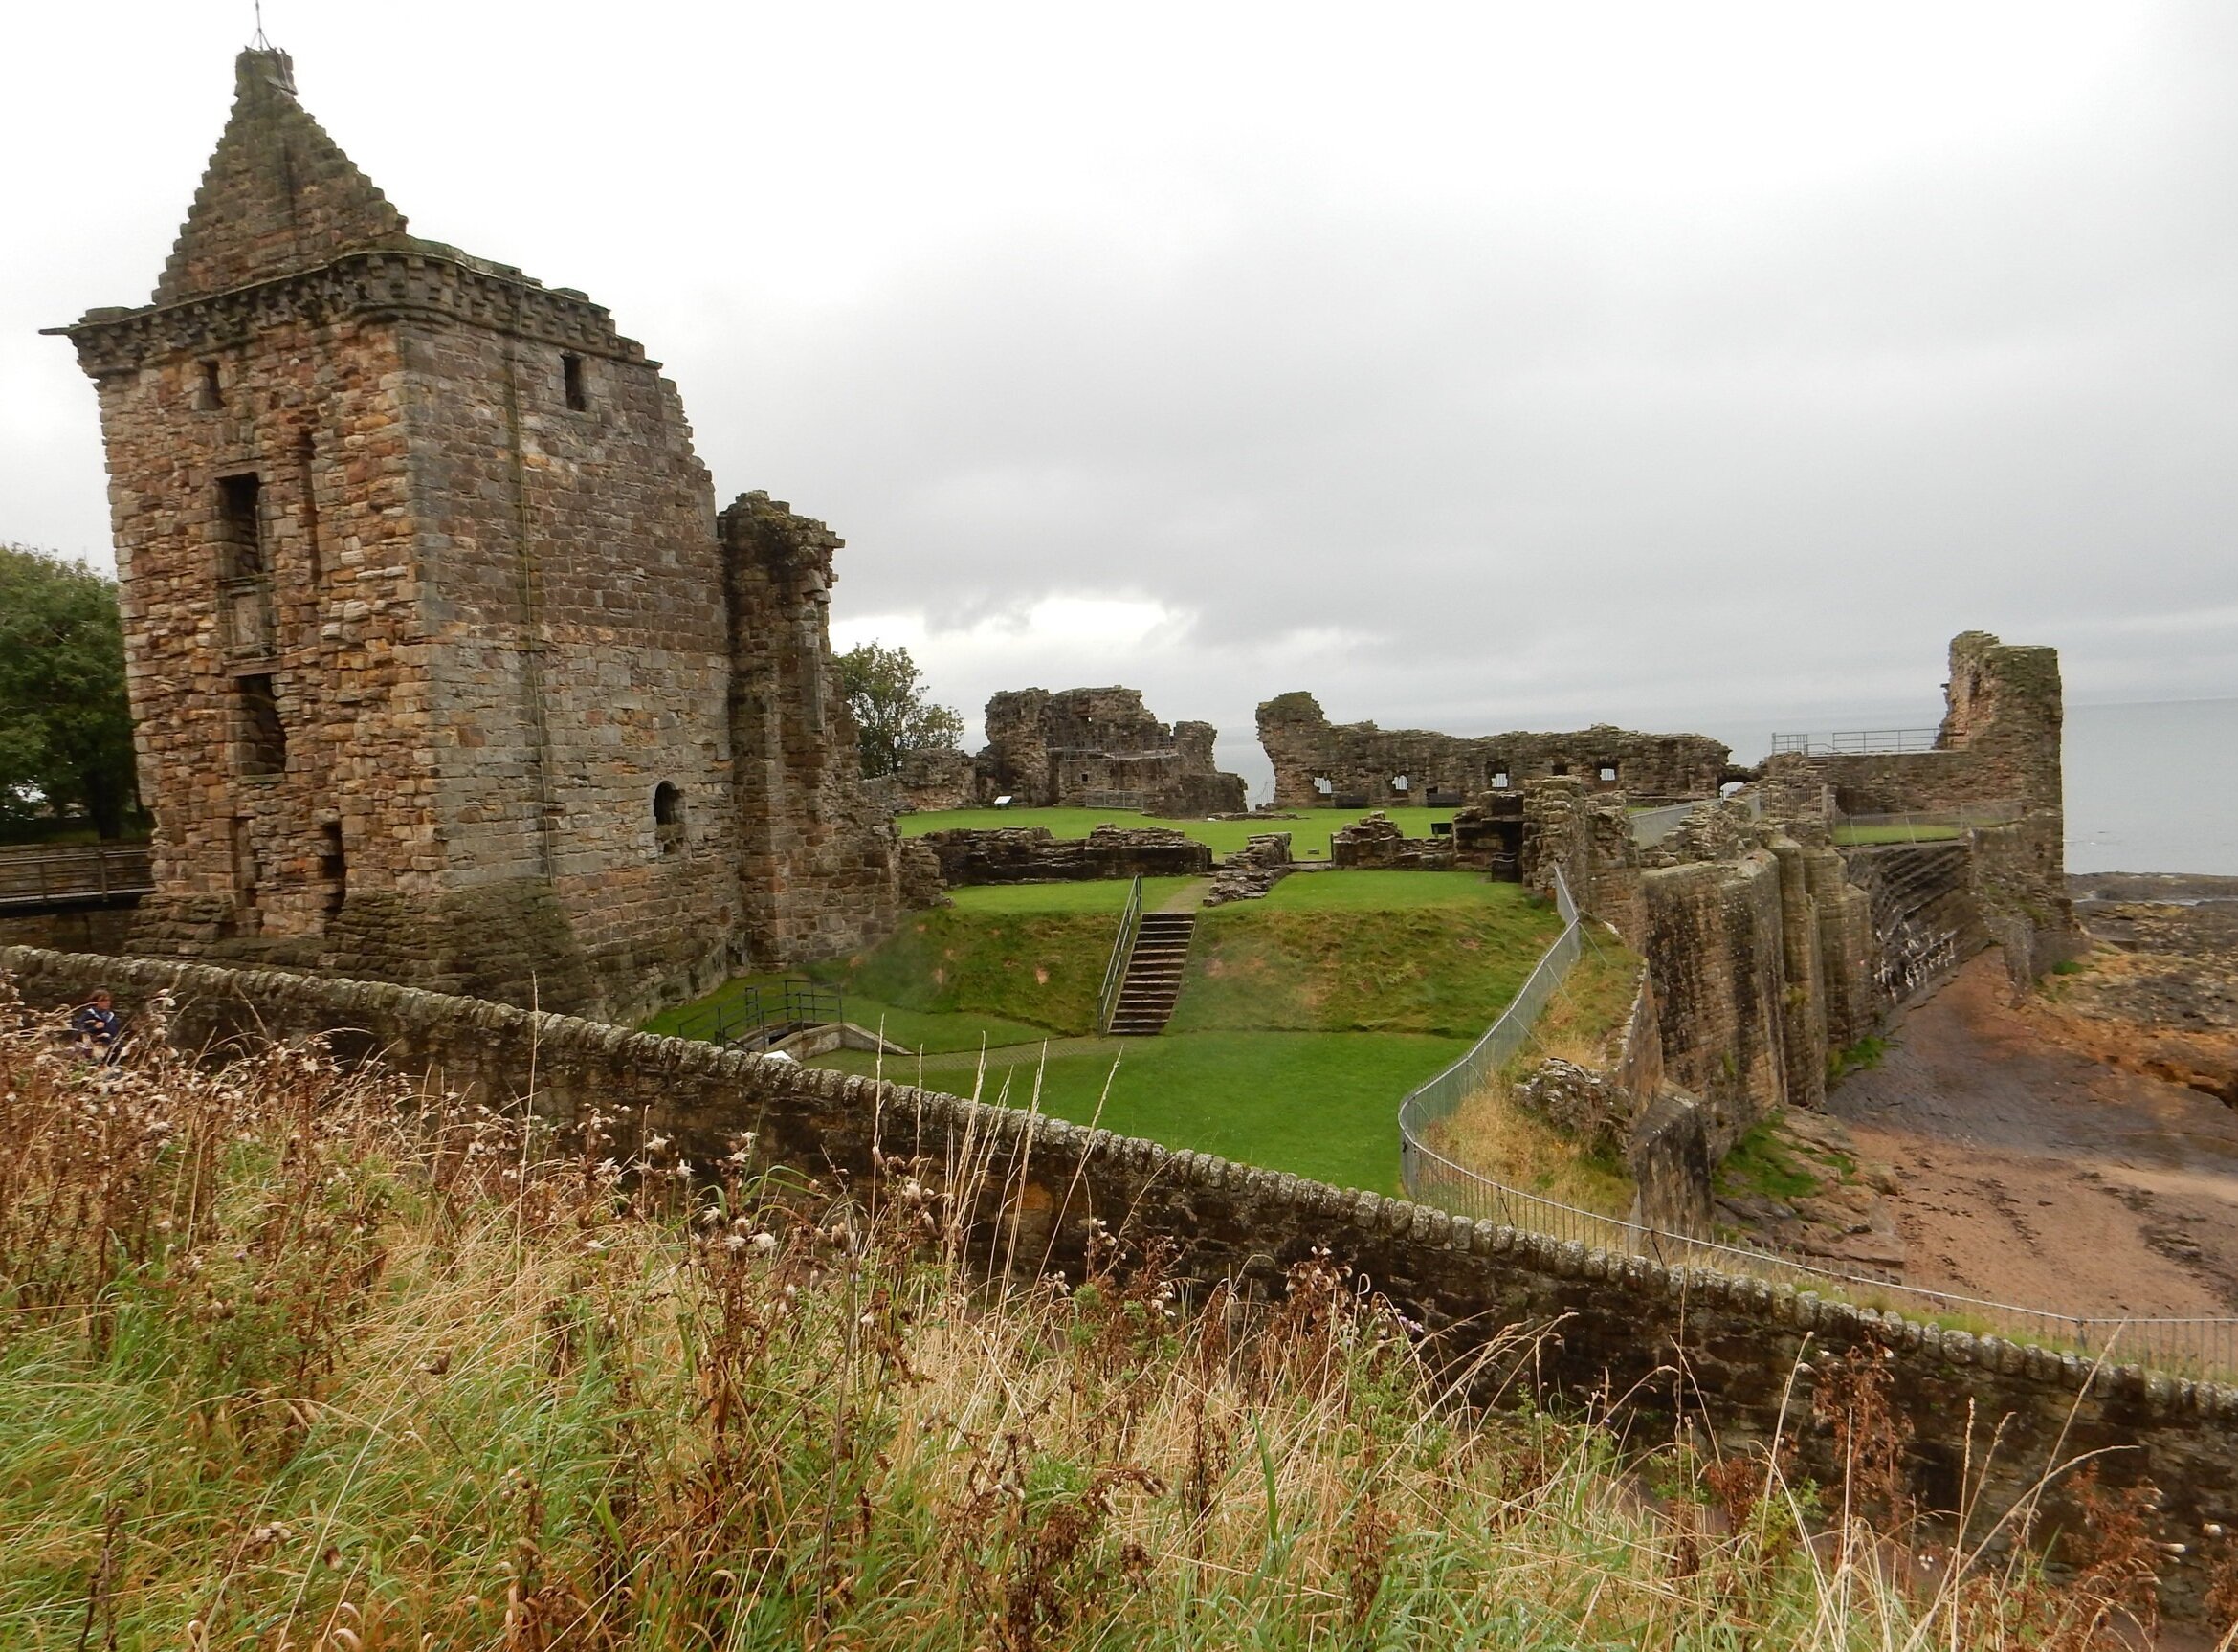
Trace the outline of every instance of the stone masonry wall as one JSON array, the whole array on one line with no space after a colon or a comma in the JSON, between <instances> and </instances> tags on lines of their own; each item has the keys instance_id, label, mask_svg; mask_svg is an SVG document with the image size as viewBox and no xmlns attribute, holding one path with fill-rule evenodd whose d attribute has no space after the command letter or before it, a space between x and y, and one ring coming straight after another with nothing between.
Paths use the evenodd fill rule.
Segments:
<instances>
[{"instance_id":1,"label":"stone masonry wall","mask_svg":"<svg viewBox=\"0 0 2238 1652\"><path fill-rule=\"evenodd\" d=\"M1211 848L1177 830L1155 827L1133 828L1104 826L1081 839L1055 839L1046 827L941 830L911 839L937 855L942 878L948 886L1097 880L1137 876L1206 876L1212 870Z\"/></svg>"},{"instance_id":2,"label":"stone masonry wall","mask_svg":"<svg viewBox=\"0 0 2238 1652\"><path fill-rule=\"evenodd\" d=\"M1478 1373L1474 1396L1486 1399L1518 1380L1584 1402L1612 1394L1651 1431L1696 1417L1729 1448L1784 1435L1802 1450L1802 1471L1828 1483L1838 1472L1828 1437L1793 1427L1829 1356L1871 1351L1891 1374L1893 1405L1915 1432L1904 1468L1928 1509L1959 1508L1966 1470L1982 1480L1982 1509L2002 1511L2050 1466L2095 1450L2109 1482L2156 1484L2171 1554L2163 1602L2175 1615L2198 1614L2207 1580L2208 1528L2238 1522L2238 1391L2123 1367L2096 1370L2077 1355L1921 1325L1754 1281L1609 1255L1485 1222L1015 1112L625 1029L400 988L154 961L90 958L10 949L0 958L32 1004L56 1006L108 984L130 1017L160 988L178 994L177 1040L188 1046L262 1027L284 1039L332 1030L345 1058L374 1055L505 1107L527 1103L564 1127L591 1108L671 1137L696 1161L726 1153L738 1133L752 1132L764 1159L796 1167L834 1189L864 1186L874 1147L942 1162L967 1134L990 1147L978 1231L986 1253L1005 1244L1035 1265L1077 1271L1091 1217L1133 1238L1170 1237L1182 1277L1200 1288L1230 1279L1251 1293L1277 1294L1285 1268L1323 1246L1428 1330L1434 1357L1464 1360L1510 1326L1542 1332ZM2050 1530L2072 1514L2055 1489L2047 1509Z\"/></svg>"},{"instance_id":3,"label":"stone masonry wall","mask_svg":"<svg viewBox=\"0 0 2238 1652\"><path fill-rule=\"evenodd\" d=\"M1331 725L1315 697L1303 692L1284 694L1258 706L1257 732L1275 773L1274 806L1281 808L1322 806L1338 796L1366 797L1369 806L1417 801L1431 791L1466 795L1518 787L1527 780L1567 775L1591 789L1625 791L1636 800L1713 797L1732 771L1727 747L1703 736L1642 734L1603 725L1568 734L1512 734L1461 738L1421 730L1384 731L1371 722Z\"/></svg>"}]
</instances>

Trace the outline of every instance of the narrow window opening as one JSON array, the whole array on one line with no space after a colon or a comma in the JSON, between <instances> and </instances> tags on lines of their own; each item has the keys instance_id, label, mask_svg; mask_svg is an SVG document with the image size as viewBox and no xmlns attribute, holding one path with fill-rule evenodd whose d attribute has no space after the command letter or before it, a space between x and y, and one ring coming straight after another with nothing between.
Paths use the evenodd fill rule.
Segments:
<instances>
[{"instance_id":1,"label":"narrow window opening","mask_svg":"<svg viewBox=\"0 0 2238 1652\"><path fill-rule=\"evenodd\" d=\"M346 896L347 878L342 826L338 821L323 825L319 874L326 886L326 910L330 915L340 911Z\"/></svg>"},{"instance_id":2,"label":"narrow window opening","mask_svg":"<svg viewBox=\"0 0 2238 1652\"><path fill-rule=\"evenodd\" d=\"M1556 762L1551 767L1551 774L1558 777L1565 777L1570 773L1569 765L1565 762Z\"/></svg>"},{"instance_id":3,"label":"narrow window opening","mask_svg":"<svg viewBox=\"0 0 2238 1652\"><path fill-rule=\"evenodd\" d=\"M319 517L315 487L315 467L316 452L313 438L306 433L299 443L298 457L302 498L302 518L306 568L314 589L320 584L322 572Z\"/></svg>"},{"instance_id":4,"label":"narrow window opening","mask_svg":"<svg viewBox=\"0 0 2238 1652\"><path fill-rule=\"evenodd\" d=\"M273 676L261 673L242 676L236 680L242 729L242 774L252 776L284 775L286 767L286 734L279 711Z\"/></svg>"},{"instance_id":5,"label":"narrow window opening","mask_svg":"<svg viewBox=\"0 0 2238 1652\"><path fill-rule=\"evenodd\" d=\"M1490 783L1492 789L1498 790L1510 789L1510 773L1502 768L1492 775Z\"/></svg>"},{"instance_id":6,"label":"narrow window opening","mask_svg":"<svg viewBox=\"0 0 2238 1652\"><path fill-rule=\"evenodd\" d=\"M258 870L252 831L252 823L248 817L234 817L231 823L230 836L236 898L240 907L253 910L256 905L258 896Z\"/></svg>"},{"instance_id":7,"label":"narrow window opening","mask_svg":"<svg viewBox=\"0 0 2238 1652\"><path fill-rule=\"evenodd\" d=\"M1606 763L1599 766L1598 773L1598 780L1604 782L1614 782L1618 777L1618 770L1616 765L1611 763Z\"/></svg>"},{"instance_id":8,"label":"narrow window opening","mask_svg":"<svg viewBox=\"0 0 2238 1652\"><path fill-rule=\"evenodd\" d=\"M221 477L218 482L219 537L221 559L221 580L261 579L266 571L261 539L260 486L259 477L252 474Z\"/></svg>"},{"instance_id":9,"label":"narrow window opening","mask_svg":"<svg viewBox=\"0 0 2238 1652\"><path fill-rule=\"evenodd\" d=\"M587 405L583 358L570 352L561 357L565 406L571 410L587 410Z\"/></svg>"},{"instance_id":10,"label":"narrow window opening","mask_svg":"<svg viewBox=\"0 0 2238 1652\"><path fill-rule=\"evenodd\" d=\"M1392 791L1399 794L1406 794L1409 789L1409 781L1407 775L1400 774L1392 777L1390 782Z\"/></svg>"},{"instance_id":11,"label":"narrow window opening","mask_svg":"<svg viewBox=\"0 0 2238 1652\"><path fill-rule=\"evenodd\" d=\"M196 407L201 410L220 410L224 405L223 388L219 362L212 360L199 363L199 377L196 393Z\"/></svg>"},{"instance_id":12,"label":"narrow window opening","mask_svg":"<svg viewBox=\"0 0 2238 1652\"><path fill-rule=\"evenodd\" d=\"M672 854L681 848L684 841L685 816L682 795L678 787L672 782L662 782L656 786L654 796L654 810L656 845L660 854Z\"/></svg>"},{"instance_id":13,"label":"narrow window opening","mask_svg":"<svg viewBox=\"0 0 2238 1652\"><path fill-rule=\"evenodd\" d=\"M1327 797L1334 795L1334 784L1332 780L1325 776L1316 776L1313 782L1314 789L1322 796Z\"/></svg>"}]
</instances>

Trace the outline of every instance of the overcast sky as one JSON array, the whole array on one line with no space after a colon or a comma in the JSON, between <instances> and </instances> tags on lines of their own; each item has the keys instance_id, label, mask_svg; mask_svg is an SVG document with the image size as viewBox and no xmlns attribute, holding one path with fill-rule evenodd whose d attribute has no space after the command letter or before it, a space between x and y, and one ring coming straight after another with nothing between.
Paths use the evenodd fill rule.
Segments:
<instances>
[{"instance_id":1,"label":"overcast sky","mask_svg":"<svg viewBox=\"0 0 2238 1652\"><path fill-rule=\"evenodd\" d=\"M2238 696L2238 6L2145 4L1239 6L512 4L270 0L264 16L308 107L424 234L589 292L678 382L720 499L762 486L844 534L834 634L906 643L971 725L995 688L1129 682L1161 715L1220 723L1226 759L1249 762L1257 700L1310 688L1333 716L1473 732L1612 721L1750 736L1871 713L1932 720L1947 636L1970 626L2060 648L2075 701ZM226 116L249 0L1 11L0 536L105 561L108 534L95 402L64 341L35 335L97 304L144 302Z\"/></svg>"}]
</instances>

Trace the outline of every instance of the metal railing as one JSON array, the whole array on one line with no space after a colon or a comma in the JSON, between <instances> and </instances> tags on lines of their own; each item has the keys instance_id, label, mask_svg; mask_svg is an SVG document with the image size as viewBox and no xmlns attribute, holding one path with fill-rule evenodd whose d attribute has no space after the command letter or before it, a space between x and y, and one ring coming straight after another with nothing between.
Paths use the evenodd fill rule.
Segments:
<instances>
[{"instance_id":1,"label":"metal railing","mask_svg":"<svg viewBox=\"0 0 2238 1652\"><path fill-rule=\"evenodd\" d=\"M1897 755L1926 753L1943 749L1938 745L1939 728L1912 728L1832 732L1828 734L1773 734L1771 748L1773 755L1789 754L1812 756Z\"/></svg>"},{"instance_id":2,"label":"metal railing","mask_svg":"<svg viewBox=\"0 0 2238 1652\"><path fill-rule=\"evenodd\" d=\"M1583 953L1582 916L1558 867L1556 873L1556 905L1565 926L1497 1019L1462 1057L1403 1097L1398 1113L1402 1158L1402 1184L1410 1199L1422 1197L1416 1192L1418 1156L1430 1153L1423 1141L1429 1129L1452 1116L1464 1100L1485 1088L1520 1047L1549 1000Z\"/></svg>"},{"instance_id":3,"label":"metal railing","mask_svg":"<svg viewBox=\"0 0 2238 1652\"><path fill-rule=\"evenodd\" d=\"M779 983L750 983L739 996L711 1003L679 1021L671 1035L748 1049L761 1048L804 1027L838 1023L846 1019L843 990L802 979L788 979Z\"/></svg>"},{"instance_id":4,"label":"metal railing","mask_svg":"<svg viewBox=\"0 0 2238 1652\"><path fill-rule=\"evenodd\" d=\"M1142 905L1142 877L1139 874L1133 878L1127 901L1121 913L1111 955L1099 993L1097 1030L1099 1034L1109 1031L1141 923Z\"/></svg>"},{"instance_id":5,"label":"metal railing","mask_svg":"<svg viewBox=\"0 0 2238 1652\"><path fill-rule=\"evenodd\" d=\"M0 907L36 907L77 900L122 898L153 892L151 848L144 843L0 851Z\"/></svg>"},{"instance_id":6,"label":"metal railing","mask_svg":"<svg viewBox=\"0 0 2238 1652\"><path fill-rule=\"evenodd\" d=\"M1078 802L1071 806L1124 812L1146 813L1151 800L1146 792L1127 790L1097 789L1077 793Z\"/></svg>"}]
</instances>

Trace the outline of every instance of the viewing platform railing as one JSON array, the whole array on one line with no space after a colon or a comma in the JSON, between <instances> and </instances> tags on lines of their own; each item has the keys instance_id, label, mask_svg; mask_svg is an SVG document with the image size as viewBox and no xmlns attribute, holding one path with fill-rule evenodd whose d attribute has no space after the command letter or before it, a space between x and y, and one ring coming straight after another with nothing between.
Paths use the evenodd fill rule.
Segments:
<instances>
[{"instance_id":1,"label":"viewing platform railing","mask_svg":"<svg viewBox=\"0 0 2238 1652\"><path fill-rule=\"evenodd\" d=\"M1912 728L1834 732L1824 734L1773 734L1771 753L1811 756L1894 755L1920 754L1938 751L1939 728Z\"/></svg>"}]
</instances>

